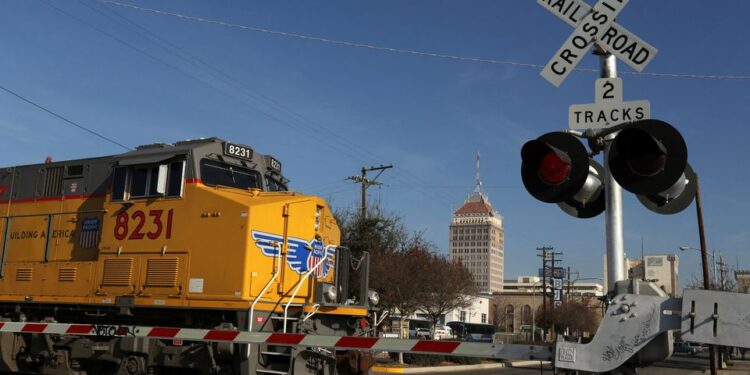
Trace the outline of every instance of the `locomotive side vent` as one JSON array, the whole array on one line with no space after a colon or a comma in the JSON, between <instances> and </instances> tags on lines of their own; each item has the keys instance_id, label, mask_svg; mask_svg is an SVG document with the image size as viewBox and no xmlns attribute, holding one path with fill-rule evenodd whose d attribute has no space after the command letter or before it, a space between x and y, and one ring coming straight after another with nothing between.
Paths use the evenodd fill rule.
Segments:
<instances>
[{"instance_id":1,"label":"locomotive side vent","mask_svg":"<svg viewBox=\"0 0 750 375\"><path fill-rule=\"evenodd\" d=\"M63 167L61 166L59 167L52 167L46 169L45 179L42 193L42 197L53 197L57 196L62 195L63 177Z\"/></svg>"},{"instance_id":2,"label":"locomotive side vent","mask_svg":"<svg viewBox=\"0 0 750 375\"><path fill-rule=\"evenodd\" d=\"M33 275L33 268L20 268L16 269L16 281L32 281Z\"/></svg>"},{"instance_id":3,"label":"locomotive side vent","mask_svg":"<svg viewBox=\"0 0 750 375\"><path fill-rule=\"evenodd\" d=\"M58 281L63 282L72 282L76 280L77 272L77 268L73 267L69 268L60 268L58 272Z\"/></svg>"},{"instance_id":4,"label":"locomotive side vent","mask_svg":"<svg viewBox=\"0 0 750 375\"><path fill-rule=\"evenodd\" d=\"M102 284L104 286L130 286L132 282L133 270L133 258L109 258L105 260Z\"/></svg>"},{"instance_id":5,"label":"locomotive side vent","mask_svg":"<svg viewBox=\"0 0 750 375\"><path fill-rule=\"evenodd\" d=\"M176 258L160 258L156 259L149 259L147 264L146 287L176 287L177 285L179 260Z\"/></svg>"}]
</instances>

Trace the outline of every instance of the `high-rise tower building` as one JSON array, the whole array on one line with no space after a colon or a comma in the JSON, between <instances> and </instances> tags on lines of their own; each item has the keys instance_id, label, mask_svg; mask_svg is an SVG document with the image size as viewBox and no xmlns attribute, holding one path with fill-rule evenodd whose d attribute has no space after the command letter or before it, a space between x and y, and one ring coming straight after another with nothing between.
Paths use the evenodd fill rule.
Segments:
<instances>
[{"instance_id":1,"label":"high-rise tower building","mask_svg":"<svg viewBox=\"0 0 750 375\"><path fill-rule=\"evenodd\" d=\"M491 205L486 195L483 191L480 176L480 156L477 152L476 163L476 184L473 193L465 200L463 205L453 213L453 218L450 225L450 232L449 249L451 258L461 260L473 275L475 284L480 293L502 292L504 272L504 239L503 218Z\"/></svg>"}]
</instances>

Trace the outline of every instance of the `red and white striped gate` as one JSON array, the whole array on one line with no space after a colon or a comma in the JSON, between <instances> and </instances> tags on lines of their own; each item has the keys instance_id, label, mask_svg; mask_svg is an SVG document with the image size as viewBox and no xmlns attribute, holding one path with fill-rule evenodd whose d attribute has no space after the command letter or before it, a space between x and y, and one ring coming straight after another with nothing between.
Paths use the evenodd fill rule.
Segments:
<instances>
[{"instance_id":1,"label":"red and white striped gate","mask_svg":"<svg viewBox=\"0 0 750 375\"><path fill-rule=\"evenodd\" d=\"M210 342L230 342L238 344L266 344L288 346L317 347L339 350L358 350L432 354L478 357L502 359L522 359L551 360L553 356L552 347L528 345L481 343L450 341L401 339L370 337L309 335L289 333L253 332L230 330L112 325L87 324L0 322L0 332L70 335L102 337L127 337Z\"/></svg>"}]
</instances>

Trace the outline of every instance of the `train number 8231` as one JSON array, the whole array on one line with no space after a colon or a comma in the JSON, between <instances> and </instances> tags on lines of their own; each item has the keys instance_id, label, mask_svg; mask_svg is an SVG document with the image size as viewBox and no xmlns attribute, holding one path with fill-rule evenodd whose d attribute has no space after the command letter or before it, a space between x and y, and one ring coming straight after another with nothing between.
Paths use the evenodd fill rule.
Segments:
<instances>
[{"instance_id":1,"label":"train number 8231","mask_svg":"<svg viewBox=\"0 0 750 375\"><path fill-rule=\"evenodd\" d=\"M170 239L172 233L173 209L169 209L166 213L166 218L164 219L165 214L164 210L150 210L147 215L144 211L137 210L130 213L123 211L118 214L115 220L114 235L115 239L120 240L138 240L146 238L153 240L157 239L164 235L166 239ZM144 226L150 221L151 230L144 233Z\"/></svg>"}]
</instances>

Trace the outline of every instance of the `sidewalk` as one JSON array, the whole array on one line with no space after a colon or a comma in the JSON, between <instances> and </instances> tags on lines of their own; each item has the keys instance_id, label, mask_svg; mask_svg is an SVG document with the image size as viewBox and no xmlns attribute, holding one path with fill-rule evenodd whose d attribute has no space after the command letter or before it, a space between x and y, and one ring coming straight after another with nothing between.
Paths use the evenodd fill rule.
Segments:
<instances>
[{"instance_id":1,"label":"sidewalk","mask_svg":"<svg viewBox=\"0 0 750 375\"><path fill-rule=\"evenodd\" d=\"M375 374L389 373L410 374L435 373L449 373L474 370L485 370L506 368L505 364L501 363L491 363L487 364L467 365L451 365L427 367L388 367L376 365L370 369L370 373Z\"/></svg>"},{"instance_id":2,"label":"sidewalk","mask_svg":"<svg viewBox=\"0 0 750 375\"><path fill-rule=\"evenodd\" d=\"M727 367L718 371L719 374L733 375L746 374L750 374L750 360L745 360L735 359L727 361Z\"/></svg>"}]
</instances>

